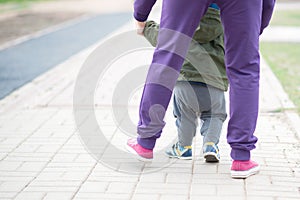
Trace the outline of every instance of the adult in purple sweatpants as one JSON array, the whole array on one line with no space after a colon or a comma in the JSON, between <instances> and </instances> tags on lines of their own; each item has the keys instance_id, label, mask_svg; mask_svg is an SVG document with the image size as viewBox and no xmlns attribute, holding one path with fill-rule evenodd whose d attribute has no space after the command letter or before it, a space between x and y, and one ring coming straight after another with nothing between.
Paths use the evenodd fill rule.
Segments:
<instances>
[{"instance_id":1,"label":"adult in purple sweatpants","mask_svg":"<svg viewBox=\"0 0 300 200\"><path fill-rule=\"evenodd\" d=\"M163 4L160 25L160 29L157 46L154 53L152 63L149 69L140 105L137 143L132 142L128 142L129 146L141 157L151 160L151 156L145 154L144 149L148 154L154 148L156 140L160 135L165 124L163 119L171 97L173 89L177 79L192 37L197 25L211 3L215 3L220 7L225 39L225 60L230 86L230 118L228 126L227 140L231 147L231 156L234 161L242 161L236 164L234 162L232 166L232 171L248 171L257 167L256 163L250 161L250 151L255 148L257 138L253 135L256 127L258 113L260 60L259 49L259 36L268 24L272 15L275 0L163 0ZM134 7L134 17L138 22L142 22L146 21L156 0L135 0ZM237 168L236 165L243 166Z\"/></svg>"}]
</instances>

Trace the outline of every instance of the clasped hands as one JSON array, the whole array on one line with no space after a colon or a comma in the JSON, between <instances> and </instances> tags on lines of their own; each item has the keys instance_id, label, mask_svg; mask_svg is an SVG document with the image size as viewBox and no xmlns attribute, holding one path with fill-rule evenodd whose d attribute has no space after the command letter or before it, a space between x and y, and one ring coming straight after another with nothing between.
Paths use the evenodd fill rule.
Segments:
<instances>
[{"instance_id":1,"label":"clasped hands","mask_svg":"<svg viewBox=\"0 0 300 200\"><path fill-rule=\"evenodd\" d=\"M143 36L144 35L143 33L144 27L145 29L146 22L142 22L136 21L136 28L137 34Z\"/></svg>"}]
</instances>

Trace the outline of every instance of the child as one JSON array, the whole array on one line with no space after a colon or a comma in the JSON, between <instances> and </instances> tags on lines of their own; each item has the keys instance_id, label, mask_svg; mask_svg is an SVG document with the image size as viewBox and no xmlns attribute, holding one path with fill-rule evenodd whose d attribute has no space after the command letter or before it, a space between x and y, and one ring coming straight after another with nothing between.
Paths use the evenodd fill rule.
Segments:
<instances>
[{"instance_id":1,"label":"child","mask_svg":"<svg viewBox=\"0 0 300 200\"><path fill-rule=\"evenodd\" d=\"M223 29L221 23L219 10L216 4L211 4L201 21L195 33L193 39L198 43L195 45L191 45L186 59L180 72L180 75L175 86L174 93L174 115L176 118L176 124L178 132L178 142L165 152L170 157L182 159L192 159L192 140L195 135L199 116L203 124L200 131L203 138L203 154L206 162L218 162L220 159L219 150L217 145L219 140L223 123L227 116L225 106L224 91L228 90L228 81L226 75L224 60L223 33ZM144 29L143 33L147 40L154 46L156 46L158 33L159 29L159 25L153 21L148 21ZM187 59L193 61L192 64Z\"/></svg>"}]
</instances>

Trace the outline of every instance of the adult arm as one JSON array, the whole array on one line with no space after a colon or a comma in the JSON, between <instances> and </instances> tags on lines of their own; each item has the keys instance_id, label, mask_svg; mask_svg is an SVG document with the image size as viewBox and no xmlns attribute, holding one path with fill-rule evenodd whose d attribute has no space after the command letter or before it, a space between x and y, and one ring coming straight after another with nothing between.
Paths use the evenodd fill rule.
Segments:
<instances>
[{"instance_id":1,"label":"adult arm","mask_svg":"<svg viewBox=\"0 0 300 200\"><path fill-rule=\"evenodd\" d=\"M263 30L268 26L272 16L274 7L275 5L275 0L263 0L262 18L261 26L261 30L260 32L262 35Z\"/></svg>"},{"instance_id":2,"label":"adult arm","mask_svg":"<svg viewBox=\"0 0 300 200\"><path fill-rule=\"evenodd\" d=\"M137 21L142 22L146 21L153 7L157 0L135 0L134 5L134 17Z\"/></svg>"}]
</instances>

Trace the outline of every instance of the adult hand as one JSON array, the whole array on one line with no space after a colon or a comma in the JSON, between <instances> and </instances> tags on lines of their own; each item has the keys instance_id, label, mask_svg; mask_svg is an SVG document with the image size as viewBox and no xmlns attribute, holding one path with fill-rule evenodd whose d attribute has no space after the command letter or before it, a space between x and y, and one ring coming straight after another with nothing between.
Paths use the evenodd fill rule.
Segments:
<instances>
[{"instance_id":1,"label":"adult hand","mask_svg":"<svg viewBox=\"0 0 300 200\"><path fill-rule=\"evenodd\" d=\"M136 21L137 34L140 35L144 36L142 35L145 35L143 33L144 27L145 29L146 22L142 22Z\"/></svg>"}]
</instances>

